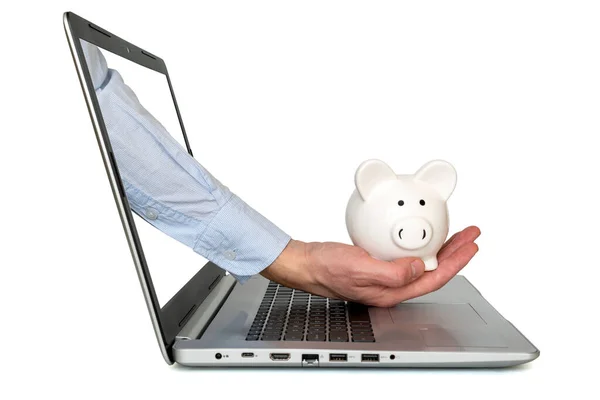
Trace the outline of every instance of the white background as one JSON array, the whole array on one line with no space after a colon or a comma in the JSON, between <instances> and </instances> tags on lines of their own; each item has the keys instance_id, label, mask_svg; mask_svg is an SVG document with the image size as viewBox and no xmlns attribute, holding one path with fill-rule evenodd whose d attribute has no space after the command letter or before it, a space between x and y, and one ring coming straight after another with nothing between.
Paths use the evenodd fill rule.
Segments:
<instances>
[{"instance_id":1,"label":"white background","mask_svg":"<svg viewBox=\"0 0 600 400\"><path fill-rule=\"evenodd\" d=\"M295 1L179 2L25 2L3 6L0 21L2 44L1 126L2 237L0 293L2 308L2 398L114 398L135 396L141 398L291 397L380 398L542 398L549 394L579 398L597 397L598 323L598 148L600 92L600 10L595 2L569 1L371 2ZM482 229L479 254L462 273L542 351L539 359L521 368L485 371L404 370L382 371L189 370L165 365L158 349L113 200L62 27L62 11L71 10L166 59L195 156L243 199L299 240L348 242L343 216L355 169L366 158L379 157L399 171L413 171L429 159L442 158L454 163L460 177L450 203L452 232L474 223Z\"/></svg>"},{"instance_id":2,"label":"white background","mask_svg":"<svg viewBox=\"0 0 600 400\"><path fill-rule=\"evenodd\" d=\"M206 264L207 260L185 245L158 230L134 213L135 227L142 245L144 256L150 272L153 285L160 307L164 306L177 292L186 283ZM166 76L156 71L139 65L125 58L104 49L100 48L100 52L104 55L108 68L118 71L126 85L134 92L140 103L166 130L182 147L186 149L185 141L178 118ZM118 153L115 159L119 165Z\"/></svg>"}]
</instances>

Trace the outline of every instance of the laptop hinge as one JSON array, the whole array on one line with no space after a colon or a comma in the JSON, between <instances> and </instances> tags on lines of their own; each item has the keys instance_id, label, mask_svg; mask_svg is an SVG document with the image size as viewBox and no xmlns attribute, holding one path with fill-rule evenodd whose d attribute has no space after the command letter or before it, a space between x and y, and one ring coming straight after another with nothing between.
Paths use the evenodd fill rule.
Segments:
<instances>
[{"instance_id":1,"label":"laptop hinge","mask_svg":"<svg viewBox=\"0 0 600 400\"><path fill-rule=\"evenodd\" d=\"M235 277L227 275L213 283L214 287L203 302L197 308L187 320L178 334L175 339L178 340L193 340L199 337L210 323L225 301L233 289L236 283Z\"/></svg>"}]
</instances>

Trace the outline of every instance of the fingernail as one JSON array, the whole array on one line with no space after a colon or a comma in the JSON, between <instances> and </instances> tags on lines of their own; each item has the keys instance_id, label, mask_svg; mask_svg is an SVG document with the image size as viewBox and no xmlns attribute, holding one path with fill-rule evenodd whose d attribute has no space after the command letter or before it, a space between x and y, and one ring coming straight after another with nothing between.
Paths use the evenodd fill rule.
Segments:
<instances>
[{"instance_id":1,"label":"fingernail","mask_svg":"<svg viewBox=\"0 0 600 400\"><path fill-rule=\"evenodd\" d=\"M423 264L421 260L415 260L411 262L412 277L413 276L414 278L417 274L417 270L421 268L422 264Z\"/></svg>"}]
</instances>

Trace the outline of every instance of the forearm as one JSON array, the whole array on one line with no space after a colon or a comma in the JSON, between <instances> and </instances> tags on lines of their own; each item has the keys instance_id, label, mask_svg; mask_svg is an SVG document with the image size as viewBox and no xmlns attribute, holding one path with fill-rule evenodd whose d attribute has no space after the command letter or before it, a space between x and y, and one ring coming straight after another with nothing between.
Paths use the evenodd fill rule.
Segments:
<instances>
[{"instance_id":1,"label":"forearm","mask_svg":"<svg viewBox=\"0 0 600 400\"><path fill-rule=\"evenodd\" d=\"M182 210L177 203L156 193L150 194L146 192L151 188L133 184L124 178L124 185L129 204L134 212L147 222L167 235L190 248L195 252L232 274L242 283L250 277L259 273L274 262L283 252L290 239L289 235L251 207L230 191L226 200L222 205L208 197L188 196L186 208ZM189 209L196 209L195 213L189 213Z\"/></svg>"},{"instance_id":2,"label":"forearm","mask_svg":"<svg viewBox=\"0 0 600 400\"><path fill-rule=\"evenodd\" d=\"M261 214L255 210L233 193L229 200L218 212L198 238L194 246L195 251L231 273L239 280L243 282L250 277L259 273L272 264L279 258L290 241L290 236Z\"/></svg>"},{"instance_id":3,"label":"forearm","mask_svg":"<svg viewBox=\"0 0 600 400\"><path fill-rule=\"evenodd\" d=\"M239 198L213 176L188 152L140 102L118 71L109 69L102 54L96 46L85 45L84 50L113 151L119 167L119 174L123 182L129 203L133 211L147 222L243 281L272 264L280 256L290 239L286 233Z\"/></svg>"}]
</instances>

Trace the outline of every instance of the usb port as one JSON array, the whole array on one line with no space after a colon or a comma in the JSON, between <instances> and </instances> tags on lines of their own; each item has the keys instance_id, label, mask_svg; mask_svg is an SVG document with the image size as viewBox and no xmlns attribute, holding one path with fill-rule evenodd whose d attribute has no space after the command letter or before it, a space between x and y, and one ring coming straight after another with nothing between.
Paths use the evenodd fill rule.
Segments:
<instances>
[{"instance_id":1,"label":"usb port","mask_svg":"<svg viewBox=\"0 0 600 400\"><path fill-rule=\"evenodd\" d=\"M270 356L271 360L278 361L286 361L290 359L290 353L270 353Z\"/></svg>"},{"instance_id":2,"label":"usb port","mask_svg":"<svg viewBox=\"0 0 600 400\"><path fill-rule=\"evenodd\" d=\"M379 362L379 354L362 354L361 357L361 362Z\"/></svg>"},{"instance_id":3,"label":"usb port","mask_svg":"<svg viewBox=\"0 0 600 400\"><path fill-rule=\"evenodd\" d=\"M245 352L241 354L242 358L252 358L254 357L254 353L250 352Z\"/></svg>"},{"instance_id":4,"label":"usb port","mask_svg":"<svg viewBox=\"0 0 600 400\"><path fill-rule=\"evenodd\" d=\"M337 353L333 353L329 355L329 361L339 362L343 362L347 361L348 357L347 354Z\"/></svg>"}]
</instances>

